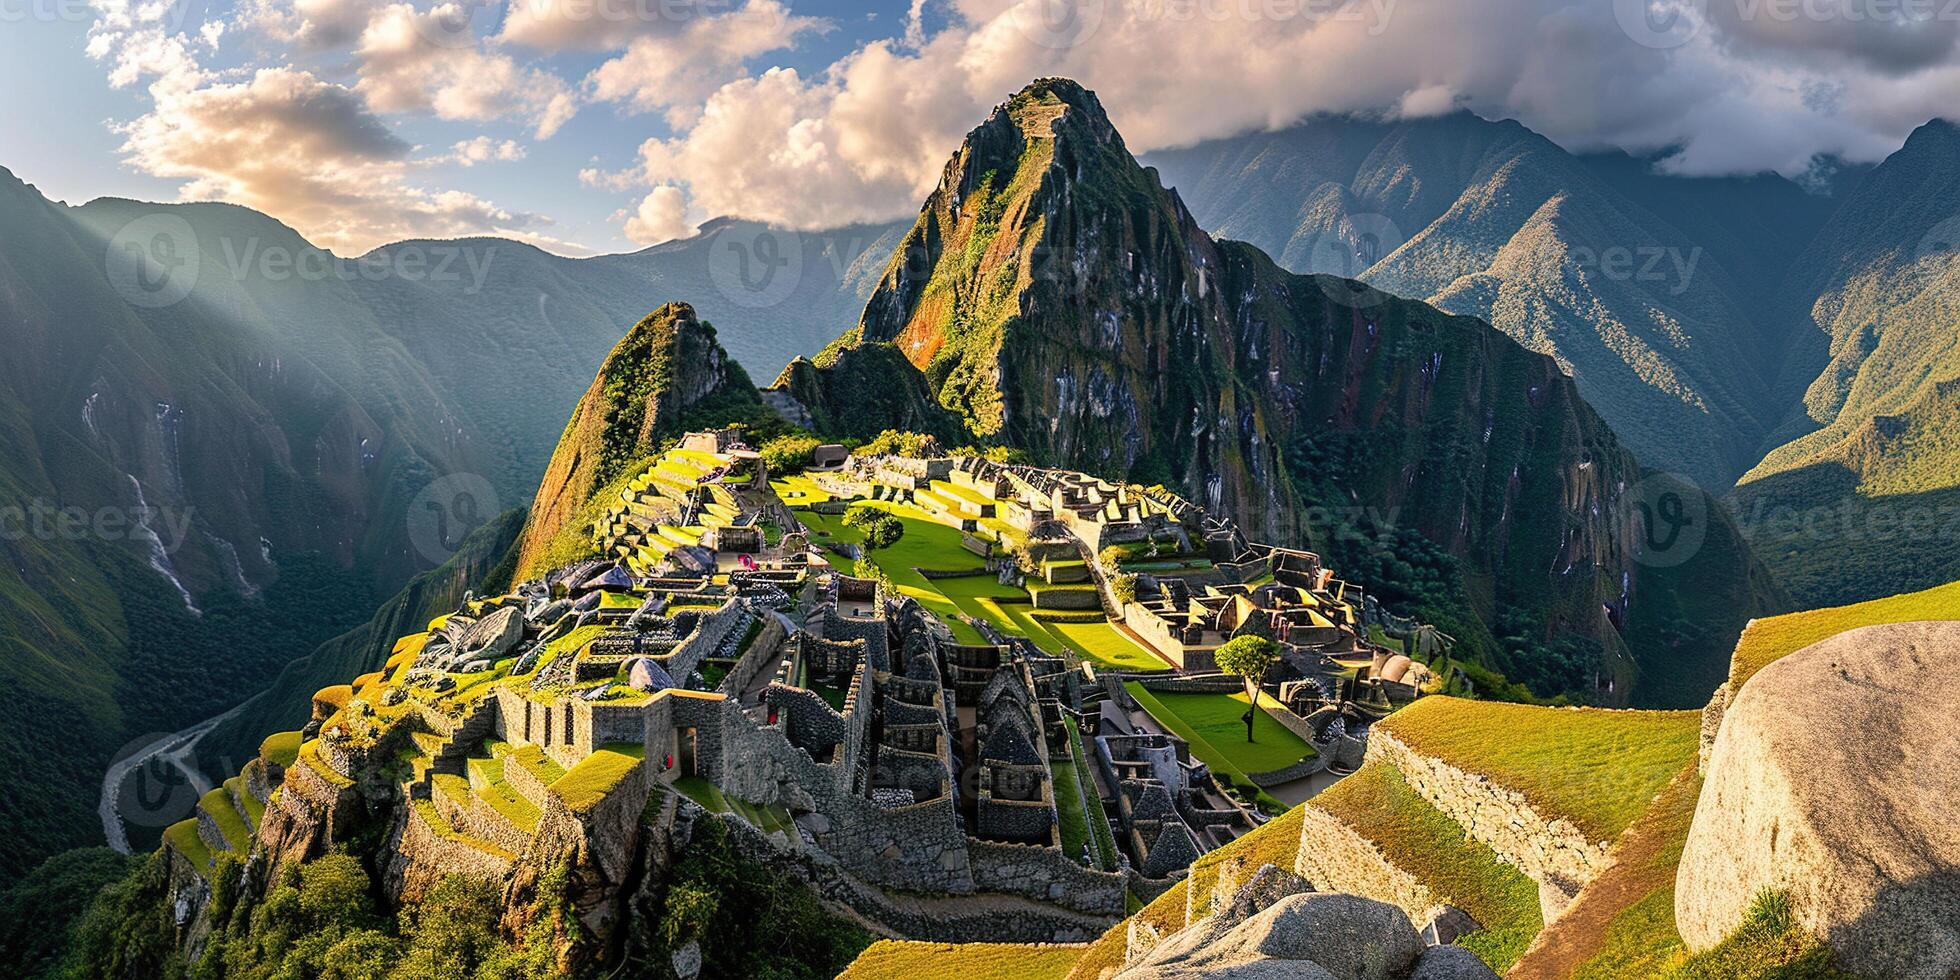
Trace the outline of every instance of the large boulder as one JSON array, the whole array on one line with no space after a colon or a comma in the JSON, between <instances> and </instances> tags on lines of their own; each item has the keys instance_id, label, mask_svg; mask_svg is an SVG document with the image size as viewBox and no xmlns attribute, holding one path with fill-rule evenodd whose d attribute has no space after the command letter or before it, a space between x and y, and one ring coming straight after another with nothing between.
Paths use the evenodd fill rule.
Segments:
<instances>
[{"instance_id":1,"label":"large boulder","mask_svg":"<svg viewBox=\"0 0 1960 980\"><path fill-rule=\"evenodd\" d=\"M1739 927L1759 893L1778 890L1788 895L1798 924L1831 945L1843 967L1872 977L1945 979L1960 969L1960 830L1951 818L1952 801L1960 798L1960 686L1954 685L1954 664L1960 656L1960 622L1924 622L1861 628L1821 641L1762 669L1738 691L1722 723L1677 879L1676 914L1681 935L1693 950L1714 946Z\"/></svg>"},{"instance_id":2,"label":"large boulder","mask_svg":"<svg viewBox=\"0 0 1960 980\"><path fill-rule=\"evenodd\" d=\"M1397 906L1353 895L1324 893L1290 894L1219 935L1208 935L1202 943L1187 942L1180 936L1171 936L1141 962L1120 974L1118 980L1173 980L1177 978L1212 980L1262 980L1267 977L1331 977L1340 980L1402 980L1410 974L1424 949L1413 926ZM1202 922L1191 929L1215 932Z\"/></svg>"}]
</instances>

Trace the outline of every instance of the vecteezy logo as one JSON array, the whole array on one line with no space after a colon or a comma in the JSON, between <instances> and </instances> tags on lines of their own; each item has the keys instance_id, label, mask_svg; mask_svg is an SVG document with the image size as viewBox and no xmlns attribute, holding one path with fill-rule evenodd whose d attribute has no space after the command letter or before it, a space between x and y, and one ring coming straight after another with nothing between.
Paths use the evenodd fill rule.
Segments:
<instances>
[{"instance_id":1,"label":"vecteezy logo","mask_svg":"<svg viewBox=\"0 0 1960 980\"><path fill-rule=\"evenodd\" d=\"M759 225L743 224L721 230L709 248L709 271L711 280L722 295L737 306L756 308L775 306L787 300L798 285L803 269L801 236L796 232Z\"/></svg>"},{"instance_id":2,"label":"vecteezy logo","mask_svg":"<svg viewBox=\"0 0 1960 980\"><path fill-rule=\"evenodd\" d=\"M1104 14L1104 0L1020 0L1009 12L1009 21L1030 41L1040 47L1059 50L1071 48L1091 37L1101 24Z\"/></svg>"},{"instance_id":3,"label":"vecteezy logo","mask_svg":"<svg viewBox=\"0 0 1960 980\"><path fill-rule=\"evenodd\" d=\"M1405 240L1398 226L1384 215L1369 213L1347 216L1338 227L1321 232L1313 240L1308 251L1308 267L1311 272L1322 274L1319 279L1323 291L1337 302L1350 307L1367 307L1382 303L1387 296L1379 291L1355 281L1386 256L1402 246Z\"/></svg>"},{"instance_id":4,"label":"vecteezy logo","mask_svg":"<svg viewBox=\"0 0 1960 980\"><path fill-rule=\"evenodd\" d=\"M1698 554L1706 540L1709 520L1706 498L1687 477L1673 474L1652 474L1627 489L1620 497L1619 513L1634 559L1644 566L1661 568L1680 566Z\"/></svg>"},{"instance_id":5,"label":"vecteezy logo","mask_svg":"<svg viewBox=\"0 0 1960 980\"><path fill-rule=\"evenodd\" d=\"M430 8L426 14L417 13L409 15L415 29L428 43L441 48L467 48L475 45L479 36L478 26L485 28L481 33L486 35L494 31L501 6L481 0L449 0Z\"/></svg>"},{"instance_id":6,"label":"vecteezy logo","mask_svg":"<svg viewBox=\"0 0 1960 980\"><path fill-rule=\"evenodd\" d=\"M479 474L465 473L446 476L429 483L412 501L406 520L411 544L419 556L432 564L439 565L455 554L469 534L495 516L501 510L495 488Z\"/></svg>"},{"instance_id":7,"label":"vecteezy logo","mask_svg":"<svg viewBox=\"0 0 1960 980\"><path fill-rule=\"evenodd\" d=\"M114 755L105 789L113 802L113 814L124 826L152 828L168 826L191 813L202 793L208 790L201 776L194 776L172 759L172 753L181 751L183 740L168 733L156 732L133 739Z\"/></svg>"},{"instance_id":8,"label":"vecteezy logo","mask_svg":"<svg viewBox=\"0 0 1960 980\"><path fill-rule=\"evenodd\" d=\"M1648 48L1667 49L1678 47L1693 39L1701 28L1707 0L1613 0L1614 16L1623 33L1636 43Z\"/></svg>"},{"instance_id":9,"label":"vecteezy logo","mask_svg":"<svg viewBox=\"0 0 1960 980\"><path fill-rule=\"evenodd\" d=\"M128 222L110 239L105 256L105 271L112 288L131 305L143 308L163 308L179 302L189 295L197 281L201 266L201 258L195 232L186 220L173 214L153 213Z\"/></svg>"}]
</instances>

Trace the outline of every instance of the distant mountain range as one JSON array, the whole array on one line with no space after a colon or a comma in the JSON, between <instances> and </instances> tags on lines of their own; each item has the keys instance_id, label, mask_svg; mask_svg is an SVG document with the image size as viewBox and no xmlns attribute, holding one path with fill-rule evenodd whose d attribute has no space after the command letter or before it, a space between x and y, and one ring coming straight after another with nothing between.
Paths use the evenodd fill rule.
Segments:
<instances>
[{"instance_id":1,"label":"distant mountain range","mask_svg":"<svg viewBox=\"0 0 1960 980\"><path fill-rule=\"evenodd\" d=\"M0 319L7 350L0 363L0 650L0 761L47 791L8 796L0 814L17 831L0 844L0 878L46 850L97 838L93 810L101 772L119 745L145 732L174 730L221 711L261 688L288 660L365 621L379 599L452 554L468 530L528 501L572 403L627 326L671 296L689 296L704 310L743 324L725 342L772 371L797 351L814 349L856 316L900 229L853 229L793 236L739 221L711 221L698 236L625 255L567 260L509 240L404 241L351 260L315 248L289 227L249 209L219 204L156 205L109 198L69 208L0 170Z\"/></svg>"},{"instance_id":2,"label":"distant mountain range","mask_svg":"<svg viewBox=\"0 0 1960 980\"><path fill-rule=\"evenodd\" d=\"M300 650L346 661L372 653L361 624L377 601L445 560L469 528L528 501L594 368L646 311L683 299L758 383L858 323L846 341L790 366L781 386L821 431L861 438L893 426L1024 446L1059 462L1176 485L1272 534L1314 541L1356 572L1402 577L1406 593L1494 652L1523 645L1573 669L1569 638L1647 637L1598 661L1616 685L1639 674L1700 686L1683 648L1719 644L1723 617L1781 599L1739 546L1711 557L1707 575L1650 572L1616 548L1608 519L1520 526L1521 513L1611 500L1649 466L1680 472L1725 497L1779 583L1804 607L1900 592L1960 577L1959 130L1931 122L1882 166L1841 168L1821 190L1778 178L1682 179L1657 173L1650 159L1569 153L1512 121L1312 119L1292 128L1152 154L1139 169L1106 121L1059 140L1012 114L977 130L916 222L800 235L719 219L693 237L628 254L571 260L498 238L396 243L356 260L331 256L267 215L221 204L55 203L0 169L0 556L0 761L49 791L0 801L0 878L54 847L91 840L97 775L123 741L199 721L260 688ZM1390 547L1347 548L1300 524L1303 505L1396 508L1342 518ZM1357 287L1288 273L1335 273L1488 322L1546 362L1481 329L1387 296L1352 315ZM1524 433L1514 446L1492 444L1492 423ZM1711 508L1718 553L1734 532ZM500 549L484 544L469 559L480 570ZM1503 666L1537 681L1527 656ZM887 267L901 242L918 261Z\"/></svg>"}]
</instances>

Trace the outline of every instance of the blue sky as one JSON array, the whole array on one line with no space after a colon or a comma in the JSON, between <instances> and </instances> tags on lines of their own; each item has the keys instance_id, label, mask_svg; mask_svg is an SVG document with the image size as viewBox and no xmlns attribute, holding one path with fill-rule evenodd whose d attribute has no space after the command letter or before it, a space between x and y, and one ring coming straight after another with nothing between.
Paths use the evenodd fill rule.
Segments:
<instances>
[{"instance_id":1,"label":"blue sky","mask_svg":"<svg viewBox=\"0 0 1960 980\"><path fill-rule=\"evenodd\" d=\"M1804 170L1818 154L1877 160L1925 120L1960 103L1960 20L1902 0L1332 0L908 0L862 4L785 0L209 0L0 0L0 163L53 197L77 203L99 196L225 200L261 209L344 254L404 237L507 234L568 254L629 249L690 233L702 220L726 213L809 229L909 215L962 134L1032 77L1069 74L1096 89L1133 148L1142 151L1290 124L1316 111L1418 116L1465 107L1490 117L1515 117L1576 151L1606 147L1667 154L1664 166L1685 174Z\"/></svg>"}]
</instances>

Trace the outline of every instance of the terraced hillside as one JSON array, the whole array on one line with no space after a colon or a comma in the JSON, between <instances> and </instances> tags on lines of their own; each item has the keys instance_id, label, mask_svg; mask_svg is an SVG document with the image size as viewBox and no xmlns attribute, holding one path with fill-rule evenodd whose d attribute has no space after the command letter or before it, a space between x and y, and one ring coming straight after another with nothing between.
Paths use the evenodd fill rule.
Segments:
<instances>
[{"instance_id":1,"label":"terraced hillside","mask_svg":"<svg viewBox=\"0 0 1960 980\"><path fill-rule=\"evenodd\" d=\"M1448 904L1469 913L1480 927L1457 940L1499 971L1536 962L1534 942L1577 910L1594 917L1606 886L1653 846L1657 823L1682 811L1680 786L1691 783L1699 721L1696 713L1565 709L1427 697L1376 726L1365 767L1316 797L1194 863L1191 875L1080 951L1068 975L1073 980L1107 978L1162 937L1202 918L1264 863L1295 870L1321 890L1346 891L1399 905L1420 924ZM906 965L920 969L935 950L928 944L887 943L866 952L860 976L885 976ZM1005 959L1000 950L972 951L976 970ZM1064 951L1044 950L1034 961L1051 970Z\"/></svg>"}]
</instances>

